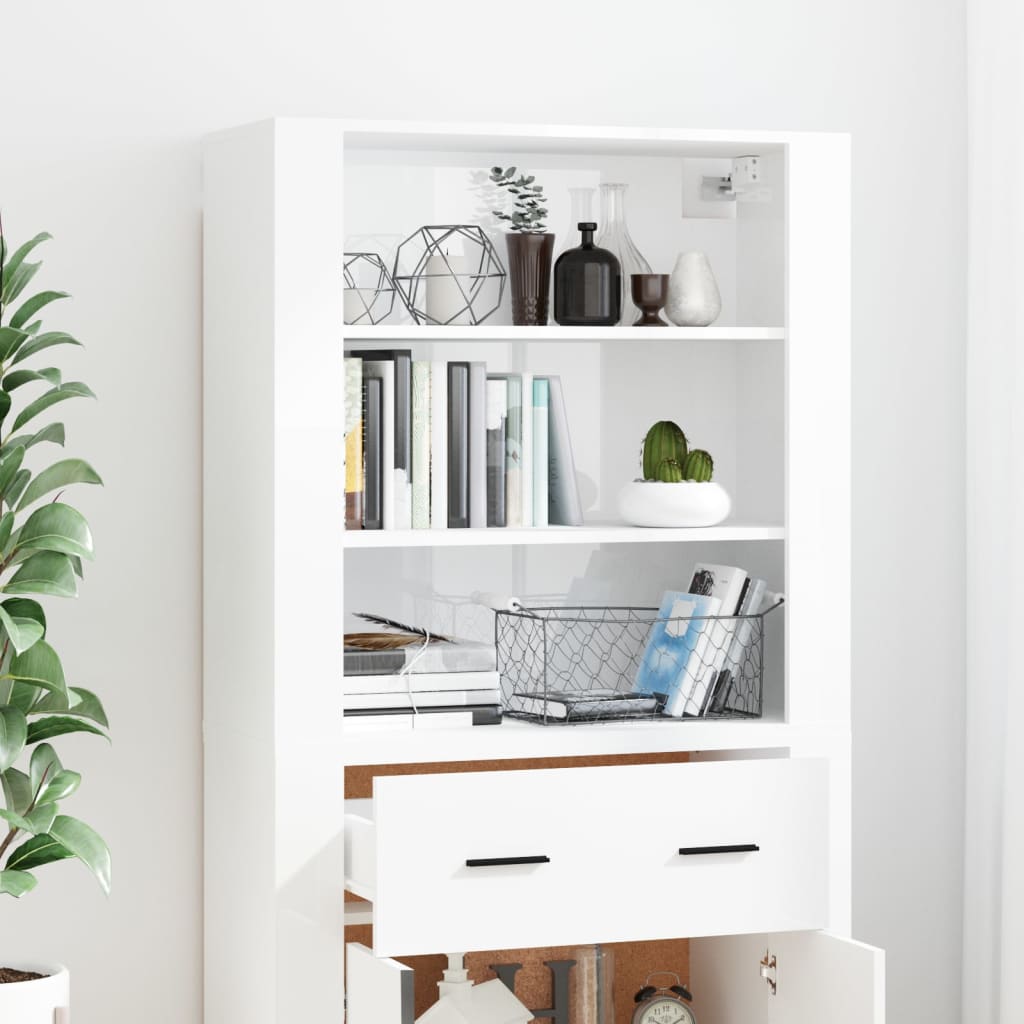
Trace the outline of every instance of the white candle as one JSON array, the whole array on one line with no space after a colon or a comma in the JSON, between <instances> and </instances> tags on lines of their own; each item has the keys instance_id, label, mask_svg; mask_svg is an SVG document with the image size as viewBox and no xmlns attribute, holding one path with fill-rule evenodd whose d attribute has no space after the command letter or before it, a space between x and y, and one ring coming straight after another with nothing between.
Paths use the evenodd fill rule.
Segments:
<instances>
[{"instance_id":1,"label":"white candle","mask_svg":"<svg viewBox=\"0 0 1024 1024\"><path fill-rule=\"evenodd\" d=\"M344 324L365 323L370 323L371 319L367 314L367 310L372 310L378 295L377 290L372 288L344 288Z\"/></svg>"},{"instance_id":2,"label":"white candle","mask_svg":"<svg viewBox=\"0 0 1024 1024\"><path fill-rule=\"evenodd\" d=\"M425 310L430 324L472 324L471 315L467 307L472 281L470 277L468 261L465 256L435 254L428 258L425 271L425 285L426 293Z\"/></svg>"}]
</instances>

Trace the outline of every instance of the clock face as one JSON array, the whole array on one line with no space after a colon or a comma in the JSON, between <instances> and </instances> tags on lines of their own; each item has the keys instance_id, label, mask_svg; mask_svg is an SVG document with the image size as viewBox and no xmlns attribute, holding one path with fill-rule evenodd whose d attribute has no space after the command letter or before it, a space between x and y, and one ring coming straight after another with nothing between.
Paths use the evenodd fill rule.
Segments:
<instances>
[{"instance_id":1,"label":"clock face","mask_svg":"<svg viewBox=\"0 0 1024 1024\"><path fill-rule=\"evenodd\" d=\"M658 996L638 1007L634 1014L632 1024L696 1024L696 1019L688 1006L678 999L668 996Z\"/></svg>"}]
</instances>

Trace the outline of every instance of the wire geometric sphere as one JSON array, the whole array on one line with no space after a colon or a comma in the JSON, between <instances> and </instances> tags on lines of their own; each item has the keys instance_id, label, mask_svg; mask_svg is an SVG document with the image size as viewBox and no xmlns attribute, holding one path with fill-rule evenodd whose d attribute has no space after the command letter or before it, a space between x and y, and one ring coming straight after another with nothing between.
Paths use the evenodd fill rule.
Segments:
<instances>
[{"instance_id":1,"label":"wire geometric sphere","mask_svg":"<svg viewBox=\"0 0 1024 1024\"><path fill-rule=\"evenodd\" d=\"M343 254L344 298L344 323L348 325L380 323L393 311L396 290L390 274L381 257L374 252L347 252Z\"/></svg>"},{"instance_id":2,"label":"wire geometric sphere","mask_svg":"<svg viewBox=\"0 0 1024 1024\"><path fill-rule=\"evenodd\" d=\"M420 228L400 244L396 253L392 280L406 307L417 323L441 325L466 324L481 324L499 308L505 290L506 272L492 242L483 229L475 225L428 225ZM449 254L449 247L462 251Z\"/></svg>"}]
</instances>

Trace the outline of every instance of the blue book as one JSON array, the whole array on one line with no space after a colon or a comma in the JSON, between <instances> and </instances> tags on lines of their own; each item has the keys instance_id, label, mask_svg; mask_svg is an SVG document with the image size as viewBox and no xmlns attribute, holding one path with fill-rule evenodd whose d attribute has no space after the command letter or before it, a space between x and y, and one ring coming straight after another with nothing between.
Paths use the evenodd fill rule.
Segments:
<instances>
[{"instance_id":1,"label":"blue book","mask_svg":"<svg viewBox=\"0 0 1024 1024\"><path fill-rule=\"evenodd\" d=\"M703 711L705 694L700 692L704 674L699 669L704 665L708 644L707 617L720 614L721 599L707 595L668 591L664 595L658 612L659 620L652 625L633 692L662 696L665 702L664 713L676 717L700 715Z\"/></svg>"}]
</instances>

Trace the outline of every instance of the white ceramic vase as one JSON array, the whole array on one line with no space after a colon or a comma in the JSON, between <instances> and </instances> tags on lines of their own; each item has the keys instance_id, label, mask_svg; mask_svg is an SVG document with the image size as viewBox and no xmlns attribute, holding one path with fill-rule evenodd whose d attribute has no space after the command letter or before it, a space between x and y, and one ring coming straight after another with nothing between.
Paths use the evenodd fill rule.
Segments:
<instances>
[{"instance_id":1,"label":"white ceramic vase","mask_svg":"<svg viewBox=\"0 0 1024 1024\"><path fill-rule=\"evenodd\" d=\"M718 287L709 262L705 254L699 251L687 251L679 255L669 280L668 297L664 309L666 316L677 326L706 326L714 322L721 312L721 299Z\"/></svg>"},{"instance_id":2,"label":"white ceramic vase","mask_svg":"<svg viewBox=\"0 0 1024 1024\"><path fill-rule=\"evenodd\" d=\"M67 969L59 965L44 965L4 960L0 955L0 966L43 974L43 978L33 980L0 984L0 1020L6 1024L70 1024L69 998L69 975Z\"/></svg>"},{"instance_id":3,"label":"white ceramic vase","mask_svg":"<svg viewBox=\"0 0 1024 1024\"><path fill-rule=\"evenodd\" d=\"M713 526L721 522L730 514L731 501L727 492L715 481L697 482L690 481L670 482L635 480L626 484L619 493L618 504L620 514L625 521L636 526L661 528Z\"/></svg>"}]
</instances>

